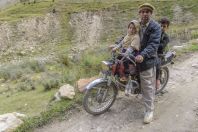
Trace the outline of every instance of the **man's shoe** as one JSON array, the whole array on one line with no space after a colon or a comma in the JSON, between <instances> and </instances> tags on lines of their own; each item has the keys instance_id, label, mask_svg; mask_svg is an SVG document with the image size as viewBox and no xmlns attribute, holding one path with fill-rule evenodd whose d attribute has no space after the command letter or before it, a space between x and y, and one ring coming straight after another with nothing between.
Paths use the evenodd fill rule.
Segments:
<instances>
[{"instance_id":1,"label":"man's shoe","mask_svg":"<svg viewBox=\"0 0 198 132\"><path fill-rule=\"evenodd\" d=\"M145 124L149 124L153 119L153 111L149 112L146 112L144 118L144 122Z\"/></svg>"}]
</instances>

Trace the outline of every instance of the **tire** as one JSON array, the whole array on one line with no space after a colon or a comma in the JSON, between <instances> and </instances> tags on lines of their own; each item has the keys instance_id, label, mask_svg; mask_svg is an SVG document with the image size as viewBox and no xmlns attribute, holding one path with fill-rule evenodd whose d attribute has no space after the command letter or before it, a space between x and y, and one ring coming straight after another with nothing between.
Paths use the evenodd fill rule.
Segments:
<instances>
[{"instance_id":1,"label":"tire","mask_svg":"<svg viewBox=\"0 0 198 132\"><path fill-rule=\"evenodd\" d=\"M162 67L160 70L160 79L161 87L160 88L156 90L155 94L158 94L162 92L165 88L168 82L169 78L169 71L168 67Z\"/></svg>"},{"instance_id":2,"label":"tire","mask_svg":"<svg viewBox=\"0 0 198 132\"><path fill-rule=\"evenodd\" d=\"M117 93L117 89L112 83L109 87L107 84L107 82L99 82L99 83L95 85L90 89L86 90L83 100L83 106L86 112L87 112L93 115L98 115L102 114L108 110L113 104L116 98ZM90 99L92 102L92 100L99 105L95 106L100 108L91 108L90 104L89 103ZM109 94L112 97L108 100L106 100L107 98ZM106 95L104 95L105 92L103 91L106 91ZM104 106L102 106L102 103L104 103Z\"/></svg>"}]
</instances>

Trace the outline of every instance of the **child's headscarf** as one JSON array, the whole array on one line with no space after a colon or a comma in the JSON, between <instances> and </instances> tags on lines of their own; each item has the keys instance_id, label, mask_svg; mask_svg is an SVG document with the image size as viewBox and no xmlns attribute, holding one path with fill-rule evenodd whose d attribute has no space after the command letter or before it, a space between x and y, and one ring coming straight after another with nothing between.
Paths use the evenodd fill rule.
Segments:
<instances>
[{"instance_id":1,"label":"child's headscarf","mask_svg":"<svg viewBox=\"0 0 198 132\"><path fill-rule=\"evenodd\" d=\"M140 23L136 20L132 20L130 23L130 24L133 23L135 27L137 32L135 33L139 33L140 27Z\"/></svg>"}]
</instances>

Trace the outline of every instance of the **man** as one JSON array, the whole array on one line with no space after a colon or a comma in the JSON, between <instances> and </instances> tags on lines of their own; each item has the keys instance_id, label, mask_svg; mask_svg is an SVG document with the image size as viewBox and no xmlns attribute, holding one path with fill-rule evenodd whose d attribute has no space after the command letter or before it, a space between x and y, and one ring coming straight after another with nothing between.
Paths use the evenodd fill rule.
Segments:
<instances>
[{"instance_id":1,"label":"man","mask_svg":"<svg viewBox=\"0 0 198 132\"><path fill-rule=\"evenodd\" d=\"M141 46L140 50L140 54L136 56L136 62L139 63L140 77L142 92L145 108L144 123L149 123L151 122L153 118L154 104L155 93L156 77L156 66L157 52L160 42L161 29L159 24L153 20L151 18L154 8L151 4L147 3L145 3L139 6L139 15L141 20L140 23L140 42Z\"/></svg>"}]
</instances>

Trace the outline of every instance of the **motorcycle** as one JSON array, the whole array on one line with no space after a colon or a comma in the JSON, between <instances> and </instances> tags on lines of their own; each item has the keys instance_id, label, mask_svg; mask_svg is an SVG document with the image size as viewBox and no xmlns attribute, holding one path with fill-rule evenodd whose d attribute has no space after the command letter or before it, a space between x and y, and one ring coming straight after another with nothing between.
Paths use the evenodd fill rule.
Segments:
<instances>
[{"instance_id":1,"label":"motorcycle","mask_svg":"<svg viewBox=\"0 0 198 132\"><path fill-rule=\"evenodd\" d=\"M123 62L125 60L129 61L136 67L135 57L131 54L127 56L122 53L118 53L112 52L112 57L110 60L106 61L102 61L103 69L101 73L102 73L102 77L95 80L89 83L85 88L85 92L83 100L83 106L86 112L87 112L93 115L97 115L102 114L108 110L113 104L115 100L119 90L123 91L127 91L131 94L141 94L141 90L139 74L138 70L134 70L130 71L126 68L125 73L128 78L127 82L124 82L120 81L120 77L119 72L120 64L121 59ZM155 93L158 94L164 90L167 84L169 77L169 72L168 65L170 64L174 64L173 59L175 56L175 52L170 51L165 54L159 55L161 59L160 76L161 87L157 89ZM122 56L122 58L120 59L118 56Z\"/></svg>"}]
</instances>

